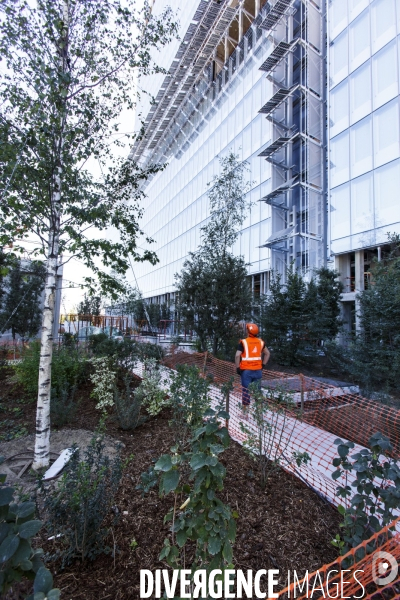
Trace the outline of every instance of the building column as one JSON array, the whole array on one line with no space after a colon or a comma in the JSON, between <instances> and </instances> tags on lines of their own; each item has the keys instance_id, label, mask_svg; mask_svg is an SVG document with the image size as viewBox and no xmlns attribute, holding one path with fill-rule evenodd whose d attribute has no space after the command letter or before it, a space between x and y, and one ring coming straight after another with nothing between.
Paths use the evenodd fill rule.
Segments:
<instances>
[{"instance_id":1,"label":"building column","mask_svg":"<svg viewBox=\"0 0 400 600\"><path fill-rule=\"evenodd\" d=\"M238 42L239 44L243 37L244 25L244 14L242 10L240 10L239 13L238 21L239 29L239 35Z\"/></svg>"},{"instance_id":2,"label":"building column","mask_svg":"<svg viewBox=\"0 0 400 600\"><path fill-rule=\"evenodd\" d=\"M260 12L261 8L261 0L255 0L255 17L257 17Z\"/></svg>"},{"instance_id":3,"label":"building column","mask_svg":"<svg viewBox=\"0 0 400 600\"><path fill-rule=\"evenodd\" d=\"M357 334L360 331L361 327L359 315L359 301L356 295L364 291L364 250L360 250L355 252L355 287L356 297L355 301L356 321L356 330Z\"/></svg>"},{"instance_id":4,"label":"building column","mask_svg":"<svg viewBox=\"0 0 400 600\"><path fill-rule=\"evenodd\" d=\"M224 62L226 63L229 57L229 37L227 34L225 37L224 43L225 53Z\"/></svg>"}]
</instances>

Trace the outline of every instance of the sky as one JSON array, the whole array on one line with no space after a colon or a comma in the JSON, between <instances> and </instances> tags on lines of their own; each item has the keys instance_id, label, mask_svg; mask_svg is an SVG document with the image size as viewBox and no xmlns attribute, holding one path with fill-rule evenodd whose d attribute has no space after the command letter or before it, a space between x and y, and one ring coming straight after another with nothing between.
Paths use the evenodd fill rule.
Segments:
<instances>
[{"instance_id":1,"label":"sky","mask_svg":"<svg viewBox=\"0 0 400 600\"><path fill-rule=\"evenodd\" d=\"M84 282L84 277L92 274L82 261L73 258L64 266L63 277L63 287L61 312L64 313L74 312L76 305L82 300L85 290L79 286ZM139 124L135 124L136 118L135 111L124 110L119 120L121 133L126 133L138 130ZM164 49L154 57L157 63L165 68L169 67L170 55L174 56L181 40L174 40L171 44L171 49L167 53ZM165 7L170 6L178 13L179 20L179 0L148 0L153 6L154 13L160 13ZM164 75L152 76L148 81L141 82L140 87L145 89L150 93L156 95L160 83L163 79ZM125 276L128 282L135 288L135 279L133 271L129 270ZM129 148L122 149L115 147L115 155L127 155L129 152ZM91 171L98 175L99 171L98 165L92 161L89 167ZM144 113L145 115L149 107L149 101L147 96L144 96ZM139 9L142 0L136 3Z\"/></svg>"}]
</instances>

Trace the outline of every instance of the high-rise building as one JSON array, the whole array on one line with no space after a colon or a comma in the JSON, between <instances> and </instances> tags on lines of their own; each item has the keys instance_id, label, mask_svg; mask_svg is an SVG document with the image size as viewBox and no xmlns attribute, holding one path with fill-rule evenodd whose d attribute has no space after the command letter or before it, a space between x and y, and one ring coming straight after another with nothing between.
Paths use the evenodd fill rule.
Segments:
<instances>
[{"instance_id":1,"label":"high-rise building","mask_svg":"<svg viewBox=\"0 0 400 600\"><path fill-rule=\"evenodd\" d=\"M329 246L345 286L343 308L349 324L355 326L354 310L357 293L369 285L369 269L373 257L380 258L382 248L387 242L387 233L400 233L400 171L399 128L400 0L333 0L329 6L328 87L329 174L330 234Z\"/></svg>"},{"instance_id":2,"label":"high-rise building","mask_svg":"<svg viewBox=\"0 0 400 600\"><path fill-rule=\"evenodd\" d=\"M156 102L146 108L145 137L134 145L131 156L143 166L164 161L169 165L148 182L143 228L156 242L152 246L161 261L154 267L144 264L134 267L144 296L155 301L167 301L175 291L174 274L180 271L189 251L195 251L200 242L200 229L208 217L207 183L219 172L219 158L232 150L249 165L249 180L253 181L249 197L253 204L233 250L246 258L255 295L267 291L272 270L283 274L291 263L308 277L320 265L337 266L345 284L344 313L352 327L356 292L368 284L368 264L386 241L388 231L400 233L399 87L400 25L400 0L390 0L306 0L191 0L181 9L182 38L161 57L169 72L150 81ZM155 10L168 3L164 0L156 0Z\"/></svg>"}]
</instances>

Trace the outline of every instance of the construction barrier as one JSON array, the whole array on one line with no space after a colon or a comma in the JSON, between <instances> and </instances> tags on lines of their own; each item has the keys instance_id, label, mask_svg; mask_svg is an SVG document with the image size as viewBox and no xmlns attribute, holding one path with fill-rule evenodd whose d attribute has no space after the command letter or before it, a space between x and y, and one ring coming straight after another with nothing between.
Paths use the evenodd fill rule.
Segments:
<instances>
[{"instance_id":1,"label":"construction barrier","mask_svg":"<svg viewBox=\"0 0 400 600\"><path fill-rule=\"evenodd\" d=\"M339 438L355 442L353 454L367 447L370 437L378 431L390 438L396 457L400 452L400 411L361 397L356 387L337 384L299 375L263 370L261 385L268 402L265 417L269 424L269 431L264 443L263 452L272 460L279 462L280 466L295 475L334 505L347 503L335 494L339 482L332 479L334 468L331 461L338 456L335 440ZM242 408L242 386L234 364L217 359L208 353L187 353L179 351L171 353L163 359L160 377L164 387L168 390L172 370L176 370L178 365L196 366L202 375L211 379L210 394L212 405L223 404L231 416L227 424L231 438L243 445L247 438L243 426L251 433L256 433L257 426L251 406L246 416ZM360 546L330 565L326 565L303 581L303 588L307 584L311 591L315 577L322 578L322 589L314 588L313 595L294 595L293 584L280 594L282 598L296 597L301 598L342 597L326 594L326 577L330 572L329 581L333 591L342 576L343 562L352 575L356 570L364 571L362 582L369 596L360 595L360 586L352 578L352 584L347 584L343 597L394 598L400 598L399 578L376 591L374 554L366 555L365 549L368 542L363 542ZM398 563L400 557L400 519L396 519L394 533L387 527L370 539L377 551L390 553ZM293 457L295 453L307 453L311 460L299 467ZM137 375L142 376L144 367L140 363L135 370ZM231 382L229 394L223 386ZM279 397L285 397L285 405L280 404ZM336 567L338 574L332 573Z\"/></svg>"},{"instance_id":2,"label":"construction barrier","mask_svg":"<svg viewBox=\"0 0 400 600\"><path fill-rule=\"evenodd\" d=\"M345 555L298 580L292 581L289 586L279 593L279 597L283 600L294 598L301 600L308 598L362 598L366 600L385 600L400 598L400 576L398 572L398 564L400 560L400 549L399 518L390 525L383 528L380 532L375 534L368 540L364 541ZM385 579L394 579L392 580L385 583ZM393 531L394 526L397 530Z\"/></svg>"}]
</instances>

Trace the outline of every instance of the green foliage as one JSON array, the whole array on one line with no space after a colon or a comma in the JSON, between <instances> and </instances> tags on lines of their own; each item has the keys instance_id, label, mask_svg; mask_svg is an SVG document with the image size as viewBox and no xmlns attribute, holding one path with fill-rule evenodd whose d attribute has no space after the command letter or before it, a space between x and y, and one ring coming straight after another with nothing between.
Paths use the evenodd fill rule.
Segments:
<instances>
[{"instance_id":1,"label":"green foliage","mask_svg":"<svg viewBox=\"0 0 400 600\"><path fill-rule=\"evenodd\" d=\"M172 425L174 430L176 442L170 453L162 455L153 467L141 475L141 483L137 488L146 493L158 483L161 496L173 493L175 497L174 506L163 521L172 522L170 539L166 538L159 558L174 568L180 568L182 554L187 543L195 542L196 548L192 567L192 572L199 568L210 570L230 567L232 560L232 547L236 534L236 524L230 509L217 495L223 490L223 483L226 472L218 457L229 445L229 435L227 429L221 426L221 421L230 417L220 406L216 410L210 409L209 390L210 381L200 376L199 371L195 367L179 366L171 386L171 395L173 415ZM188 497L179 508L178 498ZM228 386L224 386L222 393L228 391Z\"/></svg>"},{"instance_id":2,"label":"green foliage","mask_svg":"<svg viewBox=\"0 0 400 600\"><path fill-rule=\"evenodd\" d=\"M6 330L11 329L13 339L18 335L22 338L30 338L34 336L38 333L40 326L42 313L40 300L42 291L44 286L45 270L43 264L39 262L32 261L27 264L23 264L21 260L15 259L10 264L8 276L8 283L2 310L0 313L0 330Z\"/></svg>"},{"instance_id":3,"label":"green foliage","mask_svg":"<svg viewBox=\"0 0 400 600\"><path fill-rule=\"evenodd\" d=\"M27 423L22 424L15 424L14 419L7 419L0 422L0 431L2 432L0 435L0 441L6 441L15 440L28 435Z\"/></svg>"},{"instance_id":4,"label":"green foliage","mask_svg":"<svg viewBox=\"0 0 400 600\"><path fill-rule=\"evenodd\" d=\"M240 321L250 315L252 300L247 275L246 265L242 257L235 257L229 250L238 236L238 229L243 222L250 205L247 199L247 194L252 184L245 181L246 164L239 161L237 156L231 152L227 157L220 159L221 171L220 176L215 176L208 193L210 204L210 220L206 226L202 227L202 243L195 253L189 253L189 258L184 264L181 273L175 276L179 299L178 310L187 328L195 332L203 350L211 350L215 356L219 352L225 354L231 333Z\"/></svg>"},{"instance_id":5,"label":"green foliage","mask_svg":"<svg viewBox=\"0 0 400 600\"><path fill-rule=\"evenodd\" d=\"M102 296L98 295L88 295L85 293L82 301L78 304L76 308L76 312L80 315L92 315L96 316L100 315L103 302Z\"/></svg>"},{"instance_id":6,"label":"green foliage","mask_svg":"<svg viewBox=\"0 0 400 600\"><path fill-rule=\"evenodd\" d=\"M114 401L117 421L119 426L124 430L130 430L135 428L145 421L145 418L141 416L141 412L142 398L132 388L132 376L126 373L123 379L124 387L123 391L122 391L115 387L114 394Z\"/></svg>"},{"instance_id":7,"label":"green foliage","mask_svg":"<svg viewBox=\"0 0 400 600\"><path fill-rule=\"evenodd\" d=\"M93 389L91 393L91 397L95 398L97 402L96 408L103 411L114 405L114 392L116 380L116 373L113 369L113 364L106 356L100 356L89 359L94 369L90 375L90 379L93 384Z\"/></svg>"},{"instance_id":8,"label":"green foliage","mask_svg":"<svg viewBox=\"0 0 400 600\"><path fill-rule=\"evenodd\" d=\"M359 330L353 339L351 339L346 349L332 347L331 352L332 359L345 371L349 373L360 385L364 394L368 395L372 392L388 392L400 389L400 247L400 240L398 236L392 234L389 239L391 249L387 256L380 262L376 261L371 265L371 285L364 291L358 294L359 306Z\"/></svg>"},{"instance_id":9,"label":"green foliage","mask_svg":"<svg viewBox=\"0 0 400 600\"><path fill-rule=\"evenodd\" d=\"M172 376L172 380L169 393L173 416L171 424L174 434L176 446L184 451L188 444L193 430L201 425L204 413L210 406L209 390L210 380L205 378L200 377L200 373L196 366L178 365L177 370Z\"/></svg>"},{"instance_id":10,"label":"green foliage","mask_svg":"<svg viewBox=\"0 0 400 600\"><path fill-rule=\"evenodd\" d=\"M163 374L154 358L144 360L144 369L141 382L136 391L135 395L146 409L149 415L154 416L158 415L162 410L164 408L170 405L170 401L167 397L167 393L165 389L165 385L167 382L166 376L163 377Z\"/></svg>"},{"instance_id":11,"label":"green foliage","mask_svg":"<svg viewBox=\"0 0 400 600\"><path fill-rule=\"evenodd\" d=\"M339 505L339 512L343 517L343 521L340 526L343 530L343 540L337 535L332 544L339 548L342 555L371 537L374 532L378 532L382 527L392 522L395 517L395 513L400 507L400 469L397 462L393 457L393 449L388 438L380 433L375 433L369 440L369 449L364 449L349 458L349 453L354 447L354 442L345 442L340 439L335 440L339 456L332 461L336 469L331 476L335 481L344 476L345 482L338 486L336 494L345 500L345 506ZM348 478L354 474L354 479L349 486ZM369 551L375 550L367 547Z\"/></svg>"},{"instance_id":12,"label":"green foliage","mask_svg":"<svg viewBox=\"0 0 400 600\"><path fill-rule=\"evenodd\" d=\"M14 488L4 485L6 475L0 475L0 593L4 595L13 584L26 578L34 581L34 594L26 600L39 600L43 598L35 595L42 591L49 600L58 600L60 596L60 590L53 589L53 579L51 573L42 564L43 549L33 549L31 545L32 539L42 527L42 522L34 519L35 506L33 502L26 501L19 504L13 501ZM0 465L3 460L0 456Z\"/></svg>"},{"instance_id":13,"label":"green foliage","mask_svg":"<svg viewBox=\"0 0 400 600\"><path fill-rule=\"evenodd\" d=\"M307 453L294 453L291 457L287 452L295 426L294 418L291 432L288 427L288 411L294 411L295 407L292 394L281 388L267 390L265 396L257 384L252 383L249 387L251 398L251 415L256 427L249 427L246 423L240 422L240 429L246 436L243 446L259 466L261 488L265 489L268 480L282 463L289 466L294 460L298 466L307 462L311 459ZM286 434L284 441L281 436L284 429Z\"/></svg>"},{"instance_id":14,"label":"green foliage","mask_svg":"<svg viewBox=\"0 0 400 600\"><path fill-rule=\"evenodd\" d=\"M164 351L159 345L150 343L142 342L125 338L122 341L111 338L104 333L89 336L89 348L94 356L105 356L115 362L115 366L125 370L133 367L136 360L144 361L149 358L153 358L159 360L164 357Z\"/></svg>"},{"instance_id":15,"label":"green foliage","mask_svg":"<svg viewBox=\"0 0 400 600\"><path fill-rule=\"evenodd\" d=\"M76 414L78 407L77 401L75 400L76 386L68 387L64 388L60 387L56 390L52 390L50 410L51 424L57 427L61 427L72 422Z\"/></svg>"},{"instance_id":16,"label":"green foliage","mask_svg":"<svg viewBox=\"0 0 400 600\"><path fill-rule=\"evenodd\" d=\"M109 528L105 527L104 520L109 514L121 479L123 467L119 449L112 460L107 456L105 449L104 436L99 433L95 433L81 461L79 449L76 449L67 465L56 487L48 486L41 480L40 485L44 499L44 507L47 515L46 526L49 536L55 536L54 541L55 551L51 558L61 558L63 568L75 558L93 560L98 554L111 552L105 541L109 533Z\"/></svg>"},{"instance_id":17,"label":"green foliage","mask_svg":"<svg viewBox=\"0 0 400 600\"><path fill-rule=\"evenodd\" d=\"M281 275L276 273L270 284L270 293L264 299L262 310L262 318L263 336L266 343L276 360L282 364L295 365L305 361L309 362L314 359L318 351L318 342L322 340L326 342L335 338L340 327L339 313L340 315L339 301L342 290L342 285L337 279L338 273L325 268L317 269L314 276L308 284L299 273L293 267L286 272L286 284L283 285Z\"/></svg>"},{"instance_id":18,"label":"green foliage","mask_svg":"<svg viewBox=\"0 0 400 600\"><path fill-rule=\"evenodd\" d=\"M147 2L138 10L134 1L104 0L100 3L83 0L30 3L24 0L4 0L0 6L0 52L5 66L0 75L1 118L0 123L0 178L7 184L0 206L0 247L35 233L36 244L31 250L48 256L77 256L97 276L102 289L116 295L120 286L109 272L109 267L123 275L129 267L129 259L157 261L155 254L148 250L141 252L136 245L141 232L139 225L143 181L161 169L163 165L151 165L143 170L133 161L116 154L113 149L136 137L125 131L120 132L120 118L123 110L132 110L138 97L136 78L163 71L153 63L154 48L160 49L175 37L177 28L170 8L155 16ZM101 177L86 166L93 160L100 163ZM88 228L96 228L98 235L87 235ZM49 259L48 270L54 268ZM116 233L109 236L110 227Z\"/></svg>"},{"instance_id":19,"label":"green foliage","mask_svg":"<svg viewBox=\"0 0 400 600\"><path fill-rule=\"evenodd\" d=\"M137 343L129 338L125 338L121 341L110 337L104 333L89 336L89 349L95 357L106 357L113 365L115 369L125 370L134 366L135 359L139 357L140 352Z\"/></svg>"},{"instance_id":20,"label":"green foliage","mask_svg":"<svg viewBox=\"0 0 400 600\"><path fill-rule=\"evenodd\" d=\"M239 322L250 314L251 304L251 290L248 282L246 265L243 258L227 253L223 256L217 257L212 253L198 251L191 253L176 281L179 294L179 309L186 328L195 332L200 342L202 351L211 350L215 356L218 352L225 356L226 349Z\"/></svg>"},{"instance_id":21,"label":"green foliage","mask_svg":"<svg viewBox=\"0 0 400 600\"><path fill-rule=\"evenodd\" d=\"M226 427L220 427L220 420L229 418L227 413L222 409L213 410L209 408L204 415L204 423L194 431L189 452L178 454L176 448L172 448L172 455L164 455L156 462L155 469L160 475L160 493L165 495L173 491L175 495L184 493L189 496L177 512L174 507L165 517L165 522L172 521L172 538L165 540L159 559L165 559L172 568L179 568L181 562L180 557L182 550L188 542L195 542L196 548L192 567L192 572L200 568L208 570L232 568L232 547L236 534L236 524L230 508L221 501L217 494L223 490L223 483L226 472L218 457L229 445L229 435ZM189 467L188 485L180 475L185 473Z\"/></svg>"},{"instance_id":22,"label":"green foliage","mask_svg":"<svg viewBox=\"0 0 400 600\"><path fill-rule=\"evenodd\" d=\"M73 346L62 346L53 348L52 367L52 393L58 398L64 389L70 395L72 388L82 382L87 370L87 358L80 348ZM28 393L36 397L38 389L38 381L40 350L40 341L32 341L24 351L21 363L17 364L15 368L18 379Z\"/></svg>"}]
</instances>

